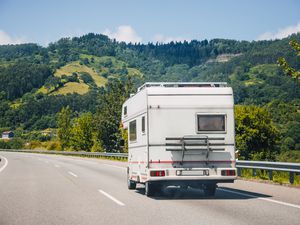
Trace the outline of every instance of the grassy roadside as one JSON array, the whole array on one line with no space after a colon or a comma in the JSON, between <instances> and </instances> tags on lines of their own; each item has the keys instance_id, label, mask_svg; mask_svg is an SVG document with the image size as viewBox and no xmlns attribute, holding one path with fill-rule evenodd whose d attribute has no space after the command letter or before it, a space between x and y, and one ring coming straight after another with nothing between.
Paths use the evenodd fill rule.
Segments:
<instances>
[{"instance_id":1,"label":"grassy roadside","mask_svg":"<svg viewBox=\"0 0 300 225\"><path fill-rule=\"evenodd\" d=\"M242 169L241 172L241 179L250 180L259 182L276 184L288 186L295 186L300 187L300 174L296 174L296 172L294 178L294 183L292 184L290 184L289 179L289 172L287 172L273 171L273 180L269 180L269 178L268 171L264 170L257 169L256 172L256 176L253 176L253 172L252 169Z\"/></svg>"}]
</instances>

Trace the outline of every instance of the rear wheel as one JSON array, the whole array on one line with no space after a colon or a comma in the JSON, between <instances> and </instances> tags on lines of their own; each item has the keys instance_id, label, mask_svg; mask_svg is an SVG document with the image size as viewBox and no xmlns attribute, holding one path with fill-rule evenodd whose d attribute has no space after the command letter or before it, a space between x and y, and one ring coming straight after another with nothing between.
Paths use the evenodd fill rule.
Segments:
<instances>
[{"instance_id":1,"label":"rear wheel","mask_svg":"<svg viewBox=\"0 0 300 225\"><path fill-rule=\"evenodd\" d=\"M152 196L156 193L159 193L161 191L161 187L159 183L154 183L146 182L145 185L145 195L148 196Z\"/></svg>"},{"instance_id":2,"label":"rear wheel","mask_svg":"<svg viewBox=\"0 0 300 225\"><path fill-rule=\"evenodd\" d=\"M206 196L214 196L215 194L216 189L217 185L215 184L209 184L205 185L203 189L205 197Z\"/></svg>"}]
</instances>

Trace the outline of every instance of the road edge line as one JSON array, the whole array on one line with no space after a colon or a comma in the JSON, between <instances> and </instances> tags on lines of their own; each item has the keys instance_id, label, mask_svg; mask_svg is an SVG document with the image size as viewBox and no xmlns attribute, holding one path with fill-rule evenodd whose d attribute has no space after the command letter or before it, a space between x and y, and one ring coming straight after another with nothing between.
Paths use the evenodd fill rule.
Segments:
<instances>
[{"instance_id":1,"label":"road edge line","mask_svg":"<svg viewBox=\"0 0 300 225\"><path fill-rule=\"evenodd\" d=\"M235 191L225 189L221 188L218 188L218 190L219 190L230 193L236 194L247 197L251 197L252 198L261 200L275 203L282 205L288 206L300 209L300 205L292 204L293 203L288 203L272 199L265 198L256 196L257 195L248 194Z\"/></svg>"},{"instance_id":2,"label":"road edge line","mask_svg":"<svg viewBox=\"0 0 300 225\"><path fill-rule=\"evenodd\" d=\"M7 158L6 158L2 156L0 156L0 157L4 159L5 161L4 165L0 168L0 172L1 172L5 169L8 164L8 162Z\"/></svg>"}]
</instances>

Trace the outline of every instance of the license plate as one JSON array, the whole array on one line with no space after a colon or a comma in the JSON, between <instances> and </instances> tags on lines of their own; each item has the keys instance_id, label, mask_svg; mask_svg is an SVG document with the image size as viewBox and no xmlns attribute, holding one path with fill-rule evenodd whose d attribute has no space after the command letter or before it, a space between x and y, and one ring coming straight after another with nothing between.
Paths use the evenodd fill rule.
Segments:
<instances>
[{"instance_id":1,"label":"license plate","mask_svg":"<svg viewBox=\"0 0 300 225\"><path fill-rule=\"evenodd\" d=\"M180 170L182 171L178 171L177 174L183 176L201 176L208 175L208 171L206 170Z\"/></svg>"}]
</instances>

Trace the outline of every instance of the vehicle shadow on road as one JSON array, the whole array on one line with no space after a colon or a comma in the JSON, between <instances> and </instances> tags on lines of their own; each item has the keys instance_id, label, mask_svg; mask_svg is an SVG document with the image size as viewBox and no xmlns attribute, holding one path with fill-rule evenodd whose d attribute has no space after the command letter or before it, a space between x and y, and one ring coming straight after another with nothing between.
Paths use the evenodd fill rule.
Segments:
<instances>
[{"instance_id":1,"label":"vehicle shadow on road","mask_svg":"<svg viewBox=\"0 0 300 225\"><path fill-rule=\"evenodd\" d=\"M205 196L202 190L201 189L197 189L191 188L183 189L172 187L170 188L164 188L161 192L157 193L156 192L153 196L149 197L156 200L204 200L208 199L215 200L223 200L227 199L234 200L242 200L260 198L268 198L272 197L272 196L254 192L250 192L242 190L231 188L224 187L220 188L217 188L215 195L216 196ZM144 195L145 191L143 187L138 187L135 192Z\"/></svg>"}]
</instances>

